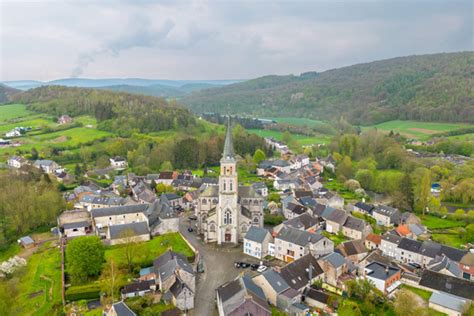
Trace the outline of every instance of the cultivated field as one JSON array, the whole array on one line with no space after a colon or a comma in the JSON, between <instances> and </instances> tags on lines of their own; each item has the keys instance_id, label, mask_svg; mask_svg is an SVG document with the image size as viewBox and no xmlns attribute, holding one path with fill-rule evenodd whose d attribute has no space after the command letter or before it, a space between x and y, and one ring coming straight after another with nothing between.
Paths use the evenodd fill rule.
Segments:
<instances>
[{"instance_id":1,"label":"cultivated field","mask_svg":"<svg viewBox=\"0 0 474 316\"><path fill-rule=\"evenodd\" d=\"M410 121L394 120L367 127L363 127L362 129L365 130L373 128L377 128L379 130L388 132L392 131L400 134L408 138L423 140L427 140L435 134L459 129L464 128L472 127L473 126L468 124L446 123L424 122Z\"/></svg>"},{"instance_id":2,"label":"cultivated field","mask_svg":"<svg viewBox=\"0 0 474 316\"><path fill-rule=\"evenodd\" d=\"M293 134L293 138L297 140L301 146L319 144L326 144L330 142L331 138L332 137L328 135L312 136ZM278 131L259 129L248 129L249 132L256 134L262 137L272 137L281 141L283 133Z\"/></svg>"},{"instance_id":3,"label":"cultivated field","mask_svg":"<svg viewBox=\"0 0 474 316\"><path fill-rule=\"evenodd\" d=\"M280 117L276 118L268 118L275 121L278 123L285 123L291 125L300 126L317 127L315 126L327 125L324 122L305 118L285 117Z\"/></svg>"}]
</instances>

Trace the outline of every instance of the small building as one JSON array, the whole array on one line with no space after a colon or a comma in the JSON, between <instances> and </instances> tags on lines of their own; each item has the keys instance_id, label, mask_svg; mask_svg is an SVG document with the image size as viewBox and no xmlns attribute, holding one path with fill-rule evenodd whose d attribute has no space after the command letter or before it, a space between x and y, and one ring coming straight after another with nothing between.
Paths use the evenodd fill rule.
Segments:
<instances>
[{"instance_id":1,"label":"small building","mask_svg":"<svg viewBox=\"0 0 474 316\"><path fill-rule=\"evenodd\" d=\"M29 248L33 248L35 245L35 241L29 236L24 236L18 240L18 244L24 248L28 249Z\"/></svg>"},{"instance_id":2,"label":"small building","mask_svg":"<svg viewBox=\"0 0 474 316\"><path fill-rule=\"evenodd\" d=\"M365 241L365 247L370 250L374 250L379 248L381 244L381 236L377 234L371 233L370 233L366 236Z\"/></svg>"},{"instance_id":3,"label":"small building","mask_svg":"<svg viewBox=\"0 0 474 316\"><path fill-rule=\"evenodd\" d=\"M353 210L360 213L371 215L374 208L374 206L370 204L362 202L358 202L354 204Z\"/></svg>"},{"instance_id":4,"label":"small building","mask_svg":"<svg viewBox=\"0 0 474 316\"><path fill-rule=\"evenodd\" d=\"M273 243L273 239L270 233L267 229L255 226L251 226L245 235L243 243L244 253L259 259L263 259L264 257L268 255L269 244Z\"/></svg>"},{"instance_id":5,"label":"small building","mask_svg":"<svg viewBox=\"0 0 474 316\"><path fill-rule=\"evenodd\" d=\"M463 313L466 306L469 302L465 299L457 296L442 292L433 292L429 300L429 307L442 313L446 314L450 316L461 316Z\"/></svg>"},{"instance_id":6,"label":"small building","mask_svg":"<svg viewBox=\"0 0 474 316\"><path fill-rule=\"evenodd\" d=\"M349 260L354 264L356 264L360 262L368 253L368 251L364 244L364 240L358 239L360 240L353 240L345 242L340 244L336 247L336 251L340 253L341 255Z\"/></svg>"},{"instance_id":7,"label":"small building","mask_svg":"<svg viewBox=\"0 0 474 316\"><path fill-rule=\"evenodd\" d=\"M376 288L380 290L383 294L388 294L392 292L399 286L401 285L400 279L401 277L401 270L398 268L393 266L387 265L374 261L365 267L365 278L373 282Z\"/></svg>"},{"instance_id":8,"label":"small building","mask_svg":"<svg viewBox=\"0 0 474 316\"><path fill-rule=\"evenodd\" d=\"M48 174L50 174L54 173L59 169L59 165L55 162L51 160L36 160L33 165L35 167L39 169Z\"/></svg>"},{"instance_id":9,"label":"small building","mask_svg":"<svg viewBox=\"0 0 474 316\"><path fill-rule=\"evenodd\" d=\"M288 285L299 292L302 293L306 286L313 283L318 280L324 278L324 270L315 256L309 254L301 258L300 258L280 269L280 273L281 277L285 280Z\"/></svg>"},{"instance_id":10,"label":"small building","mask_svg":"<svg viewBox=\"0 0 474 316\"><path fill-rule=\"evenodd\" d=\"M257 183L253 183L252 186L255 191L256 192L263 197L267 197L268 195L268 188L264 182L255 182Z\"/></svg>"},{"instance_id":11,"label":"small building","mask_svg":"<svg viewBox=\"0 0 474 316\"><path fill-rule=\"evenodd\" d=\"M91 221L81 221L83 222L79 222L65 223L62 227L62 231L63 235L69 238L82 236L86 236L92 232L92 226L90 222Z\"/></svg>"},{"instance_id":12,"label":"small building","mask_svg":"<svg viewBox=\"0 0 474 316\"><path fill-rule=\"evenodd\" d=\"M118 156L114 157L109 159L110 163L110 166L114 169L123 169L127 168L128 164L125 158Z\"/></svg>"},{"instance_id":13,"label":"small building","mask_svg":"<svg viewBox=\"0 0 474 316\"><path fill-rule=\"evenodd\" d=\"M330 313L332 311L328 305L329 303L330 296L324 292L315 288L314 286L311 286L305 294L305 296L304 303L314 308L320 309L326 312L326 313Z\"/></svg>"},{"instance_id":14,"label":"small building","mask_svg":"<svg viewBox=\"0 0 474 316\"><path fill-rule=\"evenodd\" d=\"M133 222L133 223L113 225L108 227L107 234L107 238L109 241L110 245L114 245L118 244L127 243L131 241L137 242L140 241L146 241L150 240L150 233L147 222Z\"/></svg>"},{"instance_id":15,"label":"small building","mask_svg":"<svg viewBox=\"0 0 474 316\"><path fill-rule=\"evenodd\" d=\"M456 296L473 301L474 299L473 283L471 281L451 276L449 276L436 272L428 270L424 270L422 274L419 282L419 286L430 291L435 292L435 291L447 293Z\"/></svg>"},{"instance_id":16,"label":"small building","mask_svg":"<svg viewBox=\"0 0 474 316\"><path fill-rule=\"evenodd\" d=\"M388 232L381 236L381 238L380 249L384 255L392 258L396 258L397 256L398 250L398 246L402 238L399 236L395 234L389 233Z\"/></svg>"},{"instance_id":17,"label":"small building","mask_svg":"<svg viewBox=\"0 0 474 316\"><path fill-rule=\"evenodd\" d=\"M467 280L474 281L474 253L470 252L467 252L461 259L459 263L459 266L462 271L462 277Z\"/></svg>"},{"instance_id":18,"label":"small building","mask_svg":"<svg viewBox=\"0 0 474 316\"><path fill-rule=\"evenodd\" d=\"M387 206L381 205L377 206L373 209L372 215L376 221L377 224L383 226L388 227L399 223L399 219L401 215L400 211L398 209Z\"/></svg>"},{"instance_id":19,"label":"small building","mask_svg":"<svg viewBox=\"0 0 474 316\"><path fill-rule=\"evenodd\" d=\"M330 233L337 234L342 228L348 217L347 213L343 210L335 209L325 218L326 222L326 231Z\"/></svg>"},{"instance_id":20,"label":"small building","mask_svg":"<svg viewBox=\"0 0 474 316\"><path fill-rule=\"evenodd\" d=\"M106 314L106 316L138 316L122 301L120 302L114 303L112 306Z\"/></svg>"},{"instance_id":21,"label":"small building","mask_svg":"<svg viewBox=\"0 0 474 316\"><path fill-rule=\"evenodd\" d=\"M124 286L121 290L121 295L122 299L125 299L133 297L138 297L138 296L142 297L156 290L156 286L154 280L138 280Z\"/></svg>"},{"instance_id":22,"label":"small building","mask_svg":"<svg viewBox=\"0 0 474 316\"><path fill-rule=\"evenodd\" d=\"M342 231L343 235L349 238L354 239L362 239L366 237L372 230L371 226L365 221L361 219L352 216L348 216L345 222L342 227Z\"/></svg>"},{"instance_id":23,"label":"small building","mask_svg":"<svg viewBox=\"0 0 474 316\"><path fill-rule=\"evenodd\" d=\"M27 164L28 162L26 159L20 156L13 156L9 158L7 162L8 166L18 169Z\"/></svg>"},{"instance_id":24,"label":"small building","mask_svg":"<svg viewBox=\"0 0 474 316\"><path fill-rule=\"evenodd\" d=\"M282 293L288 290L290 287L280 274L273 270L274 269L269 269L263 273L253 278L253 280L263 291L269 303L275 306L278 306L277 297ZM300 293L296 291L296 295L293 297L300 297Z\"/></svg>"},{"instance_id":25,"label":"small building","mask_svg":"<svg viewBox=\"0 0 474 316\"><path fill-rule=\"evenodd\" d=\"M339 279L343 274L348 272L348 265L344 257L340 254L336 252L333 252L317 260L320 266L324 272L323 277L323 282L327 283L335 287L339 287L340 285Z\"/></svg>"}]
</instances>

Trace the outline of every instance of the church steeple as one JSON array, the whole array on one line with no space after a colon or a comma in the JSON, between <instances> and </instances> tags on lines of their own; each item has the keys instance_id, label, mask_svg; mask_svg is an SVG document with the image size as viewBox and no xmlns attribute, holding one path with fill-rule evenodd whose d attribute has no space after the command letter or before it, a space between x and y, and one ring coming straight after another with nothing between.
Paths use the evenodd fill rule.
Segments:
<instances>
[{"instance_id":1,"label":"church steeple","mask_svg":"<svg viewBox=\"0 0 474 316\"><path fill-rule=\"evenodd\" d=\"M233 145L232 132L231 120L230 115L228 116L227 129L226 136L224 145L223 158L223 159L228 160L234 160L235 156Z\"/></svg>"}]
</instances>

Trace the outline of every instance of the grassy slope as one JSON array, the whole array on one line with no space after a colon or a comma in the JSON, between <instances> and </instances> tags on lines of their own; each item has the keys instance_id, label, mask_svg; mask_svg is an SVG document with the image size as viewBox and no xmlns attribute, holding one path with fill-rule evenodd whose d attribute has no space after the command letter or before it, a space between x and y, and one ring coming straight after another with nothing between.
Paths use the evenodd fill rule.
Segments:
<instances>
[{"instance_id":1,"label":"grassy slope","mask_svg":"<svg viewBox=\"0 0 474 316\"><path fill-rule=\"evenodd\" d=\"M22 104L11 104L7 105L0 105L0 122L9 120L15 118L26 116L31 114L34 113L27 110L26 111L26 106Z\"/></svg>"},{"instance_id":2,"label":"grassy slope","mask_svg":"<svg viewBox=\"0 0 474 316\"><path fill-rule=\"evenodd\" d=\"M414 138L422 140L428 140L432 135L437 133L455 130L462 128L472 127L472 125L467 124L445 123L424 122L410 121L394 120L367 127L363 127L363 130L369 129L374 127L380 130L388 132L392 131L397 132L408 138Z\"/></svg>"},{"instance_id":3,"label":"grassy slope","mask_svg":"<svg viewBox=\"0 0 474 316\"><path fill-rule=\"evenodd\" d=\"M307 118L287 117L279 117L275 118L268 118L280 123L285 123L290 125L301 126L315 127L316 126L325 125L325 123L321 121L309 119Z\"/></svg>"},{"instance_id":4,"label":"grassy slope","mask_svg":"<svg viewBox=\"0 0 474 316\"><path fill-rule=\"evenodd\" d=\"M331 137L327 135L314 136L296 135L294 133L293 137L302 145L322 144L326 144L330 142ZM278 131L267 130L257 129L248 129L249 132L256 134L262 137L272 137L278 140L281 140L282 138L283 133Z\"/></svg>"}]
</instances>

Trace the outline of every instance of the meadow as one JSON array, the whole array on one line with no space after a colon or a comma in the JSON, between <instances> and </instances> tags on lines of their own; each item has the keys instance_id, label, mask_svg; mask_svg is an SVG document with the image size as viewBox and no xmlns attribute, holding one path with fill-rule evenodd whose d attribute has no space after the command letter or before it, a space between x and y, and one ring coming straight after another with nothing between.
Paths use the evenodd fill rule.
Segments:
<instances>
[{"instance_id":1,"label":"meadow","mask_svg":"<svg viewBox=\"0 0 474 316\"><path fill-rule=\"evenodd\" d=\"M34 113L26 109L26 105L22 104L10 104L8 105L1 105L0 108L0 122L2 122L10 120L16 118L18 118L30 115Z\"/></svg>"},{"instance_id":2,"label":"meadow","mask_svg":"<svg viewBox=\"0 0 474 316\"><path fill-rule=\"evenodd\" d=\"M376 128L379 130L387 132L394 131L392 132L399 133L408 138L423 140L428 140L434 135L438 133L456 130L459 129L472 127L472 125L466 124L446 123L426 122L410 121L394 120L366 127L362 127L362 130L367 130L372 128Z\"/></svg>"},{"instance_id":3,"label":"meadow","mask_svg":"<svg viewBox=\"0 0 474 316\"><path fill-rule=\"evenodd\" d=\"M288 117L279 117L277 118L268 118L268 119L276 121L278 123L283 123L296 126L306 126L310 127L323 126L327 124L321 121L306 118Z\"/></svg>"},{"instance_id":4,"label":"meadow","mask_svg":"<svg viewBox=\"0 0 474 316\"><path fill-rule=\"evenodd\" d=\"M327 144L331 141L331 136L327 135L309 136L296 134L292 134L293 138L298 141L299 144L303 146L307 146L315 144ZM269 130L261 129L248 129L249 132L258 135L262 137L272 137L281 141L283 133L278 131Z\"/></svg>"}]
</instances>

